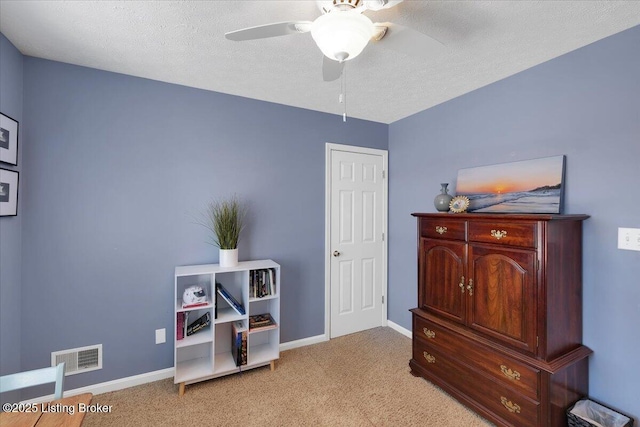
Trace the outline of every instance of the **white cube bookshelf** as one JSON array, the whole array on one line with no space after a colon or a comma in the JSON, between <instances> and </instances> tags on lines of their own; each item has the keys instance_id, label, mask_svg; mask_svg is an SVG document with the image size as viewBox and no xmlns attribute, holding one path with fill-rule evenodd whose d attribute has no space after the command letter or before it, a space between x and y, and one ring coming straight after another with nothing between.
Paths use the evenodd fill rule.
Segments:
<instances>
[{"instance_id":1,"label":"white cube bookshelf","mask_svg":"<svg viewBox=\"0 0 640 427\"><path fill-rule=\"evenodd\" d=\"M216 264L181 266L175 268L174 354L175 366L174 383L179 384L179 394L184 395L186 385L250 369L268 365L275 370L275 362L279 357L280 329L280 266L271 260L239 262L236 267L224 268ZM247 330L246 365L237 366L232 350L232 325L239 320L248 329L249 316L269 313L277 326L268 329ZM273 293L260 297L250 296L250 285L254 271L269 271L273 272L274 285ZM178 316L188 315L188 324L208 312L212 323L189 337L183 332L184 337L178 341ZM194 285L202 286L207 296L207 304L191 308L182 308L182 296L185 289ZM239 314L215 291L217 283L222 285L244 308L244 314Z\"/></svg>"}]
</instances>

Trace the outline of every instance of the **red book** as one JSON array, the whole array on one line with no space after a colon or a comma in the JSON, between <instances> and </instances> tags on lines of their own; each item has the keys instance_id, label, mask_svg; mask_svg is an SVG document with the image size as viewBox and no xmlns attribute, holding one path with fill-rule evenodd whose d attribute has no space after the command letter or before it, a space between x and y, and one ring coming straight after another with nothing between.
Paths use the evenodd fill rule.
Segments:
<instances>
[{"instance_id":1,"label":"red book","mask_svg":"<svg viewBox=\"0 0 640 427\"><path fill-rule=\"evenodd\" d=\"M182 307L183 309L187 308L191 308L195 307L204 306L209 304L210 303L206 301L204 302L189 304L183 304Z\"/></svg>"},{"instance_id":2,"label":"red book","mask_svg":"<svg viewBox=\"0 0 640 427\"><path fill-rule=\"evenodd\" d=\"M178 312L177 315L177 334L176 339L181 341L184 337L184 312Z\"/></svg>"}]
</instances>

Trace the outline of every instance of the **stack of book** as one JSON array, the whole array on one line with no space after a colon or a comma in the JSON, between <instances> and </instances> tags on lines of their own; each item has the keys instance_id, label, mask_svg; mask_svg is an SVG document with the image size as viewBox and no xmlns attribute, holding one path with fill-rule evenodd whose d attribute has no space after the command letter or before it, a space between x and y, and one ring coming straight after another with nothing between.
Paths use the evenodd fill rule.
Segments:
<instances>
[{"instance_id":1,"label":"stack of book","mask_svg":"<svg viewBox=\"0 0 640 427\"><path fill-rule=\"evenodd\" d=\"M260 298L272 295L276 295L276 271L272 268L267 269L250 270L250 276L249 293L252 298Z\"/></svg>"},{"instance_id":2,"label":"stack of book","mask_svg":"<svg viewBox=\"0 0 640 427\"><path fill-rule=\"evenodd\" d=\"M263 314L249 316L249 332L251 333L276 328L277 324L269 313L265 313Z\"/></svg>"}]
</instances>

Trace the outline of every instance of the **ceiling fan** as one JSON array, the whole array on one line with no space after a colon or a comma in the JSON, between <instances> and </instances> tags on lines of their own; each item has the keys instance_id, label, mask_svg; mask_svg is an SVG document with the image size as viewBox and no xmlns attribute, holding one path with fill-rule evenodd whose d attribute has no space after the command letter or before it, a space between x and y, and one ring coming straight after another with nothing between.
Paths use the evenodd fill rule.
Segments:
<instances>
[{"instance_id":1,"label":"ceiling fan","mask_svg":"<svg viewBox=\"0 0 640 427\"><path fill-rule=\"evenodd\" d=\"M273 23L228 32L224 35L229 40L242 41L311 32L312 37L323 54L323 79L328 82L338 79L342 74L345 61L352 60L360 54L370 41L379 42L386 47L408 54L422 56L435 53L443 48L442 43L422 33L400 25L389 23L374 23L362 13L367 10L376 11L391 8L402 2L402 0L317 0L317 4L323 14L313 21L292 21Z\"/></svg>"}]
</instances>

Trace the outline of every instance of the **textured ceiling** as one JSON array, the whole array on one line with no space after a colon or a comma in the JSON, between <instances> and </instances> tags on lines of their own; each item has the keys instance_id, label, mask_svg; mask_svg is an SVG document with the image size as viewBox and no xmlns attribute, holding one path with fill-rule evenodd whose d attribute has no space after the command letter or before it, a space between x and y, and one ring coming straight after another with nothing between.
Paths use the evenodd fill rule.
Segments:
<instances>
[{"instance_id":1,"label":"textured ceiling","mask_svg":"<svg viewBox=\"0 0 640 427\"><path fill-rule=\"evenodd\" d=\"M314 20L320 13L315 1L48 1L0 0L0 31L25 55L42 58L335 114L342 114L344 108L338 101L342 81L326 82L322 80L322 55L308 33L235 43L224 38L225 32L256 25L293 20ZM405 1L390 9L366 14L375 22L392 22L418 30L439 40L447 46L444 52L429 58L417 58L384 48L384 41L369 44L360 56L346 63L347 116L385 123L390 123L626 29L640 24L640 1Z\"/></svg>"}]
</instances>

